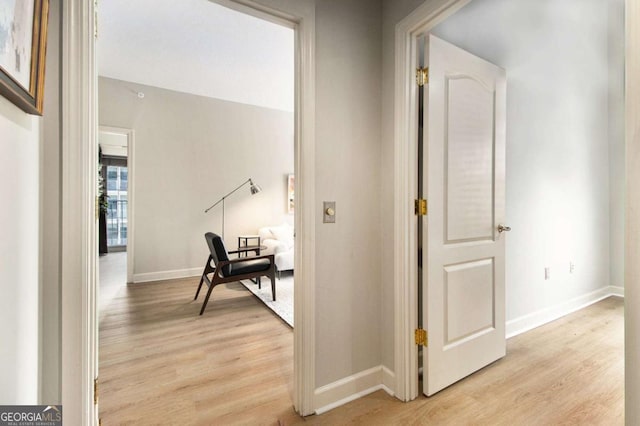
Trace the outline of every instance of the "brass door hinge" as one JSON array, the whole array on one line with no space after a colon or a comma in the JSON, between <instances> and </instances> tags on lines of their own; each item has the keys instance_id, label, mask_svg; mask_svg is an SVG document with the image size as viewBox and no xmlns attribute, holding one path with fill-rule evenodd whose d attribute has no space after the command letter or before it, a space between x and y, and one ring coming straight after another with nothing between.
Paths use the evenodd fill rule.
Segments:
<instances>
[{"instance_id":1,"label":"brass door hinge","mask_svg":"<svg viewBox=\"0 0 640 426\"><path fill-rule=\"evenodd\" d=\"M99 220L100 206L100 197L98 196L96 196L95 201L95 220L97 221Z\"/></svg>"},{"instance_id":2,"label":"brass door hinge","mask_svg":"<svg viewBox=\"0 0 640 426\"><path fill-rule=\"evenodd\" d=\"M97 41L98 37L98 0L94 0L94 37Z\"/></svg>"},{"instance_id":3,"label":"brass door hinge","mask_svg":"<svg viewBox=\"0 0 640 426\"><path fill-rule=\"evenodd\" d=\"M421 328L419 328L415 330L415 344L417 345L424 346L428 346L428 336L427 331Z\"/></svg>"},{"instance_id":4,"label":"brass door hinge","mask_svg":"<svg viewBox=\"0 0 640 426\"><path fill-rule=\"evenodd\" d=\"M97 376L94 380L94 405L97 405L98 403L98 380Z\"/></svg>"},{"instance_id":5,"label":"brass door hinge","mask_svg":"<svg viewBox=\"0 0 640 426\"><path fill-rule=\"evenodd\" d=\"M419 216L423 216L427 215L428 209L427 204L427 200L425 199L419 199L415 200L415 215Z\"/></svg>"},{"instance_id":6,"label":"brass door hinge","mask_svg":"<svg viewBox=\"0 0 640 426\"><path fill-rule=\"evenodd\" d=\"M421 87L429 83L429 71L428 67L423 67L425 68L417 68L416 71L416 82L419 87Z\"/></svg>"}]
</instances>

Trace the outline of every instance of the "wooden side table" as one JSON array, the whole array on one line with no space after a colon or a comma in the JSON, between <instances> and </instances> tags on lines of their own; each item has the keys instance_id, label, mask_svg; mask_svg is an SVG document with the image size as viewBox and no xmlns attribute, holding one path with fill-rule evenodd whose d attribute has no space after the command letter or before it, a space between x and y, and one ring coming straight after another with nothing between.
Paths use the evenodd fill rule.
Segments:
<instances>
[{"instance_id":1,"label":"wooden side table","mask_svg":"<svg viewBox=\"0 0 640 426\"><path fill-rule=\"evenodd\" d=\"M257 256L260 256L261 239L259 235L242 235L238 237L238 256L242 258L242 253L244 253L244 257L248 256L248 252L255 251ZM256 250L251 248L251 247L260 247Z\"/></svg>"}]
</instances>

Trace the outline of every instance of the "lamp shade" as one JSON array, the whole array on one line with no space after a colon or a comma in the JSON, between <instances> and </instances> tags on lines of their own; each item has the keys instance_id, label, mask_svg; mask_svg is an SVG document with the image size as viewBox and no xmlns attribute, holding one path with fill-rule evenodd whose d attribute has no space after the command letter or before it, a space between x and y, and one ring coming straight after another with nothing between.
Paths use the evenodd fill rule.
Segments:
<instances>
[{"instance_id":1,"label":"lamp shade","mask_svg":"<svg viewBox=\"0 0 640 426\"><path fill-rule=\"evenodd\" d=\"M262 191L262 189L260 186L253 183L251 179L250 182L250 191L252 195L254 195Z\"/></svg>"}]
</instances>

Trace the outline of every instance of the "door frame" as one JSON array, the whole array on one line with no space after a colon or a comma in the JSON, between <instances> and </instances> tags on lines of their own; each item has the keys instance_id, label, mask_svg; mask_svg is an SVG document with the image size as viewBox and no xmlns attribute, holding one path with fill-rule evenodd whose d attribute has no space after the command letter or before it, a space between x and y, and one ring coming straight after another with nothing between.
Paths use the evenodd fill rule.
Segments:
<instances>
[{"instance_id":1,"label":"door frame","mask_svg":"<svg viewBox=\"0 0 640 426\"><path fill-rule=\"evenodd\" d=\"M62 226L61 285L61 402L65 407L65 420L70 424L94 425L98 423L98 411L93 398L94 377L97 373L97 223L96 217L97 173L97 73L95 40L97 1L72 0L63 2L62 19L62 83L63 90L61 122L62 126ZM315 90L315 5L310 1L270 0L214 0L219 4L293 28L295 32L295 146L294 161L297 199L294 219L297 232L295 250L296 285L294 300L294 369L293 400L296 411L304 416L314 413L315 367Z\"/></svg>"},{"instance_id":2,"label":"door frame","mask_svg":"<svg viewBox=\"0 0 640 426\"><path fill-rule=\"evenodd\" d=\"M134 204L135 196L135 133L133 129L122 128L118 127L99 125L98 132L103 132L127 136L127 164L128 176L127 199L127 242L126 246L127 256L127 283L133 283L134 265L134 245L135 241L134 230L134 220L135 208Z\"/></svg>"},{"instance_id":3,"label":"door frame","mask_svg":"<svg viewBox=\"0 0 640 426\"><path fill-rule=\"evenodd\" d=\"M97 424L98 409L94 401L94 380L97 376L97 308L96 304L97 280L97 128L97 86L94 38L95 20L95 3L88 1L62 1L61 48L62 85L61 126L62 201L61 293L60 309L61 315L61 402L65 409L65 423L81 425Z\"/></svg>"},{"instance_id":4,"label":"door frame","mask_svg":"<svg viewBox=\"0 0 640 426\"><path fill-rule=\"evenodd\" d=\"M415 161L418 125L414 107L417 103L417 87L415 83L415 75L417 52L417 36L426 33L472 0L434 0L423 4L397 24L395 32L394 167L394 329L394 363L396 381L395 396L403 401L413 400L419 395L418 382L418 355L414 341L414 331L418 326L417 289L417 273L418 263L416 235L417 227L413 210L414 201L417 197L417 167Z\"/></svg>"},{"instance_id":5,"label":"door frame","mask_svg":"<svg viewBox=\"0 0 640 426\"><path fill-rule=\"evenodd\" d=\"M267 21L292 28L295 32L295 52L294 163L296 206L294 213L294 269L296 273L296 284L294 290L294 369L293 400L295 411L304 416L313 414L315 410L314 402L315 388L315 292L315 175L315 5L310 2L279 0L208 0L213 2Z\"/></svg>"}]
</instances>

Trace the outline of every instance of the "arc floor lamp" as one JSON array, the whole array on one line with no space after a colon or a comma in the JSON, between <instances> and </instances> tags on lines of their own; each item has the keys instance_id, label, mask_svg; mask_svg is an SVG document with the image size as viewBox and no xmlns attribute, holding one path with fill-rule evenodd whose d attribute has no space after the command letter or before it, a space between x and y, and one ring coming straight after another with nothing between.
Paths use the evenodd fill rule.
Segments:
<instances>
[{"instance_id":1,"label":"arc floor lamp","mask_svg":"<svg viewBox=\"0 0 640 426\"><path fill-rule=\"evenodd\" d=\"M204 211L206 214L214 207L221 203L222 203L222 238L224 242L225 227L224 222L225 224L225 200L231 195L240 189L247 184L250 184L250 188L251 196L261 192L262 188L258 185L254 184L251 178L250 178L244 182L240 185L225 195Z\"/></svg>"}]
</instances>

